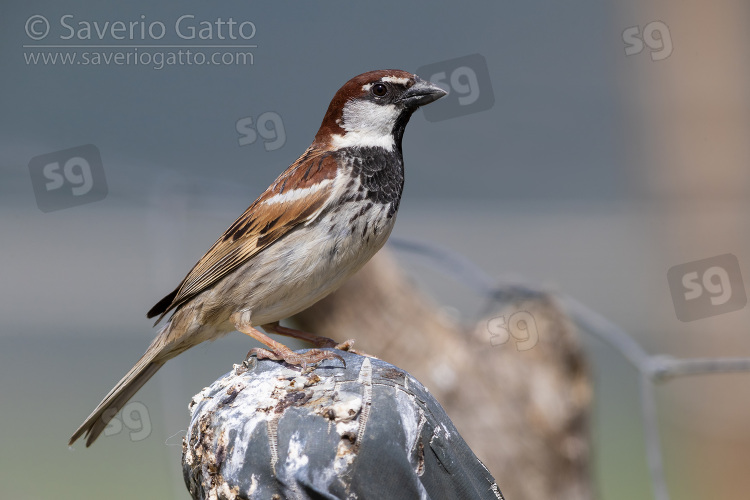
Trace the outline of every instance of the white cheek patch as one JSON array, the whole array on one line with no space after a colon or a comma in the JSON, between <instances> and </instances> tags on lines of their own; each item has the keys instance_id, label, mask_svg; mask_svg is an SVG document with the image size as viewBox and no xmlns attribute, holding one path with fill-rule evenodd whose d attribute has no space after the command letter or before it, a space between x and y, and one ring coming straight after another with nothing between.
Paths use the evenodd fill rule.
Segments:
<instances>
[{"instance_id":1,"label":"white cheek patch","mask_svg":"<svg viewBox=\"0 0 750 500\"><path fill-rule=\"evenodd\" d=\"M409 78L391 76L387 76L382 78L381 77L381 81L386 82L403 85L405 86L410 82Z\"/></svg>"},{"instance_id":2,"label":"white cheek patch","mask_svg":"<svg viewBox=\"0 0 750 500\"><path fill-rule=\"evenodd\" d=\"M342 127L346 130L346 134L332 136L333 144L338 148L355 146L364 147L382 147L390 151L394 145L392 134L393 129L400 112L394 104L385 104L381 105L366 101L354 100L349 102L344 106Z\"/></svg>"},{"instance_id":3,"label":"white cheek patch","mask_svg":"<svg viewBox=\"0 0 750 500\"><path fill-rule=\"evenodd\" d=\"M359 100L351 100L345 106L343 112L343 128L348 132L352 131L357 132L370 131L374 133L385 135L390 135L399 113L394 104L377 104L372 102Z\"/></svg>"},{"instance_id":4,"label":"white cheek patch","mask_svg":"<svg viewBox=\"0 0 750 500\"><path fill-rule=\"evenodd\" d=\"M290 202L296 201L305 197L325 187L329 184L333 182L331 179L324 179L318 183L306 188L302 188L292 189L276 195L264 201L264 204L270 205L274 204Z\"/></svg>"}]
</instances>

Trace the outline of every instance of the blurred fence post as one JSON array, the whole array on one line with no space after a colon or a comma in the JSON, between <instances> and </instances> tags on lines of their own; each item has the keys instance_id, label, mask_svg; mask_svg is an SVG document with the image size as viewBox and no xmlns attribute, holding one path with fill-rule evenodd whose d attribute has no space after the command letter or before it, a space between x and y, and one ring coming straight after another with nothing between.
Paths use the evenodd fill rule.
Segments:
<instances>
[{"instance_id":1,"label":"blurred fence post","mask_svg":"<svg viewBox=\"0 0 750 500\"><path fill-rule=\"evenodd\" d=\"M591 389L583 353L574 325L551 296L542 292L518 288L497 291L484 318L475 325L461 326L452 321L410 283L387 252L380 253L360 272L335 293L294 318L303 329L341 340L357 331L355 347L407 370L425 385L441 404L471 448L495 476L504 494L513 500L548 498L579 500L592 498L589 430Z\"/></svg>"}]
</instances>

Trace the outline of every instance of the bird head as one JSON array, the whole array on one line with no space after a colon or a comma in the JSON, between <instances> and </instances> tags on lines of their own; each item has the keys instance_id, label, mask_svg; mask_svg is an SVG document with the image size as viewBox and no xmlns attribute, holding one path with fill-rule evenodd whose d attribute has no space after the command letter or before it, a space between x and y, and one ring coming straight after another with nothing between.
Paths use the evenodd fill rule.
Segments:
<instances>
[{"instance_id":1,"label":"bird head","mask_svg":"<svg viewBox=\"0 0 750 500\"><path fill-rule=\"evenodd\" d=\"M447 94L446 91L414 74L399 70L377 70L361 74L351 79L338 90L330 104L315 140L319 145L332 149L340 149L350 147L382 147L390 152L395 148L401 149L401 141L405 127L411 116L419 107L431 103Z\"/></svg>"}]
</instances>

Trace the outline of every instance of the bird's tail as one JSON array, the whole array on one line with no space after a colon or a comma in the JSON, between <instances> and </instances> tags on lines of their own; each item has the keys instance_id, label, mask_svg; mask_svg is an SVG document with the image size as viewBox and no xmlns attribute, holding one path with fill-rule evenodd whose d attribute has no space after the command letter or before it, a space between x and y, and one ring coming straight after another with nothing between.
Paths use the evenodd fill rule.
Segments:
<instances>
[{"instance_id":1,"label":"bird's tail","mask_svg":"<svg viewBox=\"0 0 750 500\"><path fill-rule=\"evenodd\" d=\"M190 344L177 348L173 344L175 323L171 319L159 332L145 353L124 377L113 388L86 419L70 438L69 445L73 444L77 439L84 435L86 436L86 447L90 446L104 430L109 422L150 378L163 366L165 362L190 347Z\"/></svg>"},{"instance_id":2,"label":"bird's tail","mask_svg":"<svg viewBox=\"0 0 750 500\"><path fill-rule=\"evenodd\" d=\"M147 381L163 366L165 360L154 361L154 353L150 348L133 367L117 384L86 419L70 438L69 445L73 444L77 439L84 435L86 436L86 447L90 446L104 430L109 422Z\"/></svg>"}]
</instances>

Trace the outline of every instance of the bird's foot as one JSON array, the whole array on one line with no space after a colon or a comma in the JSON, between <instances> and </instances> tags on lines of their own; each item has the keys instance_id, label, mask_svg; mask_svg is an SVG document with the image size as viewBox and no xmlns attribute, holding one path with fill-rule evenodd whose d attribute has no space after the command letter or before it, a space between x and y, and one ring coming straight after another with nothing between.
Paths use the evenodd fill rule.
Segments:
<instances>
[{"instance_id":1,"label":"bird's foot","mask_svg":"<svg viewBox=\"0 0 750 500\"><path fill-rule=\"evenodd\" d=\"M312 343L315 347L320 348L332 348L342 350L348 350L346 349L341 349L337 346L345 344L344 343L340 344L334 340L326 337L319 336L315 336L315 338L311 339L305 339L309 342Z\"/></svg>"},{"instance_id":2,"label":"bird's foot","mask_svg":"<svg viewBox=\"0 0 750 500\"><path fill-rule=\"evenodd\" d=\"M331 348L345 351L364 356L375 358L375 357L360 351L353 349L354 340L350 339L343 342L339 343L332 339L307 332L282 326L277 322L263 325L264 329L270 332L303 340L312 344L317 348Z\"/></svg>"},{"instance_id":3,"label":"bird's foot","mask_svg":"<svg viewBox=\"0 0 750 500\"><path fill-rule=\"evenodd\" d=\"M303 353L298 353L284 346L278 346L273 350L261 348L254 348L249 351L246 360L254 355L258 359L268 359L276 361L283 361L291 365L300 366L305 369L310 365L316 364L326 359L338 359L346 366L345 361L343 357L331 351L316 349L311 349Z\"/></svg>"},{"instance_id":4,"label":"bird's foot","mask_svg":"<svg viewBox=\"0 0 750 500\"><path fill-rule=\"evenodd\" d=\"M350 339L341 343L330 346L336 349L352 353L358 355L371 358L380 359L374 356L353 348L354 339Z\"/></svg>"}]
</instances>

